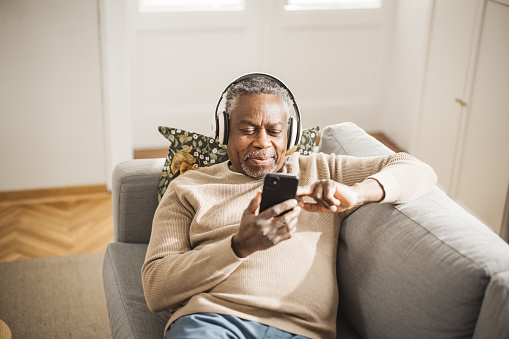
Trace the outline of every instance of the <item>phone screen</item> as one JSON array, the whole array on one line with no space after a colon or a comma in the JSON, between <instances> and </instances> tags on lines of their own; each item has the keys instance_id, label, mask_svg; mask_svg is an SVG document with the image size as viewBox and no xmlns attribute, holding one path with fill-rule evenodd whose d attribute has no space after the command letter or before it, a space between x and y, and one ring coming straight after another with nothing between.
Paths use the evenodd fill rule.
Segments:
<instances>
[{"instance_id":1,"label":"phone screen","mask_svg":"<svg viewBox=\"0 0 509 339\"><path fill-rule=\"evenodd\" d=\"M270 207L290 199L295 199L299 180L298 176L286 174L274 173L270 173L265 176L262 195L262 200L260 206L260 212L262 212ZM281 214L287 213L285 212Z\"/></svg>"}]
</instances>

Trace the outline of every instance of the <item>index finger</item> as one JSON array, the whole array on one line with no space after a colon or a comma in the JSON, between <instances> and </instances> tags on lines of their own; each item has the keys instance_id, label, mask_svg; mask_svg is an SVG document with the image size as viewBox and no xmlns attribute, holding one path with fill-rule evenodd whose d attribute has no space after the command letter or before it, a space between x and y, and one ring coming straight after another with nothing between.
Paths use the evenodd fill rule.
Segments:
<instances>
[{"instance_id":1,"label":"index finger","mask_svg":"<svg viewBox=\"0 0 509 339\"><path fill-rule=\"evenodd\" d=\"M312 193L312 189L311 185L307 185L305 186L298 186L297 192L296 195L299 196L310 196Z\"/></svg>"},{"instance_id":2,"label":"index finger","mask_svg":"<svg viewBox=\"0 0 509 339\"><path fill-rule=\"evenodd\" d=\"M289 199L285 201L275 205L262 212L261 215L265 218L269 218L267 219L273 218L289 211L298 206L298 203L296 199Z\"/></svg>"}]
</instances>

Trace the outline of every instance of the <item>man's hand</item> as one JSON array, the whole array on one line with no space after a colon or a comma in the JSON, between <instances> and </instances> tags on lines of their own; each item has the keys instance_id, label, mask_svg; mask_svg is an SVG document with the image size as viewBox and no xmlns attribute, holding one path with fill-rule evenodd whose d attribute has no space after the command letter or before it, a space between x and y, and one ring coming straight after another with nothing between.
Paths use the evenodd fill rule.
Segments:
<instances>
[{"instance_id":1,"label":"man's hand","mask_svg":"<svg viewBox=\"0 0 509 339\"><path fill-rule=\"evenodd\" d=\"M243 258L257 251L264 250L276 245L282 241L291 238L296 231L296 227L301 210L296 199L290 199L274 206L258 214L260 204L262 195L259 191L253 200L252 199L249 205L244 211L241 221L238 233L233 236L232 241L232 247L237 256ZM282 212L290 210L283 215L279 216Z\"/></svg>"},{"instance_id":2,"label":"man's hand","mask_svg":"<svg viewBox=\"0 0 509 339\"><path fill-rule=\"evenodd\" d=\"M310 212L331 213L340 212L368 202L380 202L384 197L385 193L382 186L375 179L369 179L361 183L355 184L351 186L344 185L329 179L324 179L307 186L299 186L297 193L299 204L304 210ZM304 202L302 198L305 195L314 199L316 203L308 202Z\"/></svg>"}]
</instances>

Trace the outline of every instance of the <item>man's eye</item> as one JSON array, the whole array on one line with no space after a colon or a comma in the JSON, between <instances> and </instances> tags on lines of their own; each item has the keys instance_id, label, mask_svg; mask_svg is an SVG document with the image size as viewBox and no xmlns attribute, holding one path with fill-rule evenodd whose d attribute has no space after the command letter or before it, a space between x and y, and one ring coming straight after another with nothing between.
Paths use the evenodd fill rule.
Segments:
<instances>
[{"instance_id":1,"label":"man's eye","mask_svg":"<svg viewBox=\"0 0 509 339\"><path fill-rule=\"evenodd\" d=\"M241 129L242 133L247 134L252 134L256 131L253 129L242 129L242 131Z\"/></svg>"},{"instance_id":2,"label":"man's eye","mask_svg":"<svg viewBox=\"0 0 509 339\"><path fill-rule=\"evenodd\" d=\"M274 135L278 135L283 132L281 131L283 130L271 130L270 129L269 134Z\"/></svg>"}]
</instances>

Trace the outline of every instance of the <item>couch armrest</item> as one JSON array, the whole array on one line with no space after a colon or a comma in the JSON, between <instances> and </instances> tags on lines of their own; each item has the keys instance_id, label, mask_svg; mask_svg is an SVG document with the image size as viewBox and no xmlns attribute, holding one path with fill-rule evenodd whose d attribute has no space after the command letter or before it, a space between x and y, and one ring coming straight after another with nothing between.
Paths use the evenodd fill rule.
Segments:
<instances>
[{"instance_id":1,"label":"couch armrest","mask_svg":"<svg viewBox=\"0 0 509 339\"><path fill-rule=\"evenodd\" d=\"M454 337L472 337L475 331L477 337L492 337L492 333L503 334L508 332L508 325L490 313L489 309L507 313L507 299L498 291L505 290L507 274L509 267L509 246L486 226L469 214L439 189L435 187L432 193L414 201L400 205L382 204L369 204L360 208L345 219L341 228L338 249L337 266L340 312L362 338L435 338L447 336ZM353 123L341 123L324 129L319 151L357 156L385 155L391 152ZM338 333L342 325L338 321Z\"/></svg>"},{"instance_id":2,"label":"couch armrest","mask_svg":"<svg viewBox=\"0 0 509 339\"><path fill-rule=\"evenodd\" d=\"M115 242L135 243L148 243L150 238L153 217L158 204L157 197L159 180L165 159L144 159L132 160L118 164L115 168L113 173L112 192L112 199L114 230L114 238Z\"/></svg>"}]
</instances>

